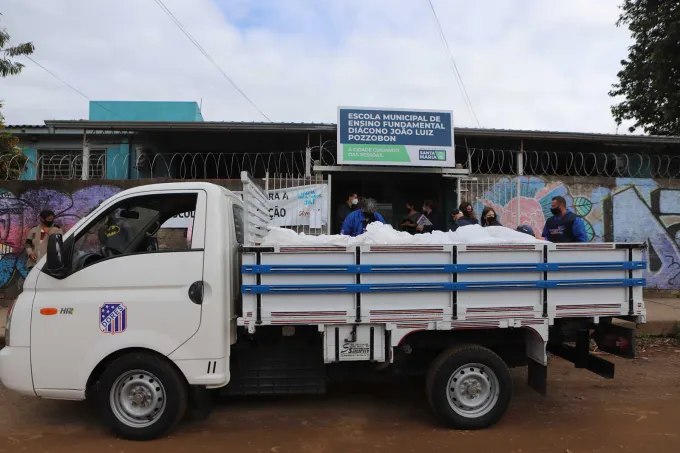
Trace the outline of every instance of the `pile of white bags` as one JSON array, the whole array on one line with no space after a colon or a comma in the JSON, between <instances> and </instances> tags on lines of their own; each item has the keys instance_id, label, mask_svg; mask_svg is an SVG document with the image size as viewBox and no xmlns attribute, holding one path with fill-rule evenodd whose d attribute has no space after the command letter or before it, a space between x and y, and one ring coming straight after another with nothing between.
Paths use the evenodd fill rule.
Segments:
<instances>
[{"instance_id":1,"label":"pile of white bags","mask_svg":"<svg viewBox=\"0 0 680 453\"><path fill-rule=\"evenodd\" d=\"M402 245L483 244L534 243L542 241L532 236L501 226L495 226L483 228L479 225L471 225L458 228L455 232L451 231L446 232L436 231L429 233L412 235L406 232L395 231L390 225L375 222L368 225L366 233L356 237L340 235L327 235L313 236L302 233L299 234L292 230L273 226L261 245L302 245L325 246L391 245Z\"/></svg>"}]
</instances>

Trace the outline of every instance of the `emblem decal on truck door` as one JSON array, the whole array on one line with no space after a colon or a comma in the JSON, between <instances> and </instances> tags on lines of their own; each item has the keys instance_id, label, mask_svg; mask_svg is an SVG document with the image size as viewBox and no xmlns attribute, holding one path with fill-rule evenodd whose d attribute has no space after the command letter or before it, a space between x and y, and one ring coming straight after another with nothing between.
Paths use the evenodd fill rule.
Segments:
<instances>
[{"instance_id":1,"label":"emblem decal on truck door","mask_svg":"<svg viewBox=\"0 0 680 453\"><path fill-rule=\"evenodd\" d=\"M127 307L122 303L108 303L99 307L100 330L105 333L115 334L124 332L127 327Z\"/></svg>"}]
</instances>

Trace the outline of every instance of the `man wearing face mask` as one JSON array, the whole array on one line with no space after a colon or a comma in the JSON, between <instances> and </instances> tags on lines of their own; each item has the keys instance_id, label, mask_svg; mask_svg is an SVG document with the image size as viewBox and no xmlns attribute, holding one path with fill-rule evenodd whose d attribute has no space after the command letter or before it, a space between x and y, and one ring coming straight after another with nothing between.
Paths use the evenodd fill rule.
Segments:
<instances>
[{"instance_id":1,"label":"man wearing face mask","mask_svg":"<svg viewBox=\"0 0 680 453\"><path fill-rule=\"evenodd\" d=\"M33 268L41 258L46 254L49 235L50 236L57 233L62 234L60 227L54 224L54 219L55 215L53 211L49 210L42 210L39 215L40 221L39 225L29 230L26 242L26 252L28 256L26 267L29 269Z\"/></svg>"},{"instance_id":2,"label":"man wearing face mask","mask_svg":"<svg viewBox=\"0 0 680 453\"><path fill-rule=\"evenodd\" d=\"M374 199L368 198L363 198L360 203L360 209L353 211L346 217L339 234L353 236L358 236L364 233L368 224L377 221L384 224L386 223L384 219L377 211L377 203Z\"/></svg>"},{"instance_id":3,"label":"man wearing face mask","mask_svg":"<svg viewBox=\"0 0 680 453\"><path fill-rule=\"evenodd\" d=\"M357 209L358 205L358 195L355 193L351 193L348 197L338 208L336 212L336 231L340 231L345 220L348 215Z\"/></svg>"},{"instance_id":4,"label":"man wearing face mask","mask_svg":"<svg viewBox=\"0 0 680 453\"><path fill-rule=\"evenodd\" d=\"M566 200L560 196L552 197L551 208L551 213L554 215L546 221L543 231L543 238L551 242L556 243L587 242L587 238L584 221L566 208Z\"/></svg>"},{"instance_id":5,"label":"man wearing face mask","mask_svg":"<svg viewBox=\"0 0 680 453\"><path fill-rule=\"evenodd\" d=\"M421 224L417 226L417 231L421 232L444 231L446 230L445 224L443 219L441 215L435 208L435 203L431 200L426 200L423 204L423 214L429 222L425 224Z\"/></svg>"}]
</instances>

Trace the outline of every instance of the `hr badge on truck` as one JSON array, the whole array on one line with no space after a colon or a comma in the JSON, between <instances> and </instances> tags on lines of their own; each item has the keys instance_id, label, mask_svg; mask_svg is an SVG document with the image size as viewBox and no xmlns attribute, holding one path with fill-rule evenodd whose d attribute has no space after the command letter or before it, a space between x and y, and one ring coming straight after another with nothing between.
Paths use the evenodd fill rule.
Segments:
<instances>
[{"instance_id":1,"label":"hr badge on truck","mask_svg":"<svg viewBox=\"0 0 680 453\"><path fill-rule=\"evenodd\" d=\"M127 307L122 303L108 303L99 307L100 321L100 330L105 333L109 333L113 335L117 333L121 333L125 331L127 327Z\"/></svg>"}]
</instances>

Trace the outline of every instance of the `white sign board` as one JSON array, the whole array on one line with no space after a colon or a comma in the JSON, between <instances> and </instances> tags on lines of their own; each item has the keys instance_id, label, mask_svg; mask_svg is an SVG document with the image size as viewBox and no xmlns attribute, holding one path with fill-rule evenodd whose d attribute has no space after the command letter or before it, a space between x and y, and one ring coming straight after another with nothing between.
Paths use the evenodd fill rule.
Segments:
<instances>
[{"instance_id":1,"label":"white sign board","mask_svg":"<svg viewBox=\"0 0 680 453\"><path fill-rule=\"evenodd\" d=\"M376 108L365 108L339 107L338 112L337 141L338 164L344 165L402 166L423 167L438 167L451 168L455 167L453 120L453 111L407 110Z\"/></svg>"}]
</instances>

